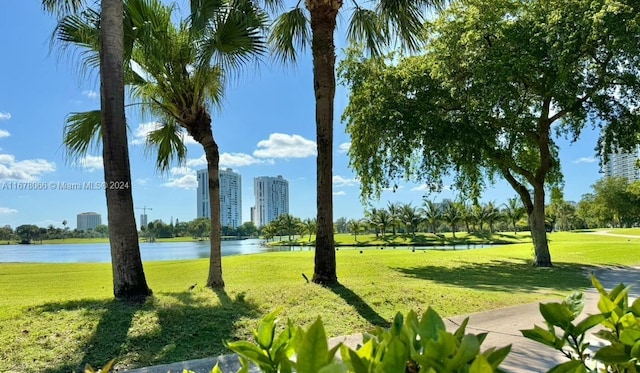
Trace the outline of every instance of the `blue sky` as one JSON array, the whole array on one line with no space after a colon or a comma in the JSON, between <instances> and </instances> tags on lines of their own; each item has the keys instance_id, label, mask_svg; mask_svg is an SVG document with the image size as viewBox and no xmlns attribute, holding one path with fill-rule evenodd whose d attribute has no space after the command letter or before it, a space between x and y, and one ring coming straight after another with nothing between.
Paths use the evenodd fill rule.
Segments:
<instances>
[{"instance_id":1,"label":"blue sky","mask_svg":"<svg viewBox=\"0 0 640 373\"><path fill-rule=\"evenodd\" d=\"M101 152L96 149L83 160L67 159L61 143L65 116L70 113L99 108L99 88L96 75L81 76L74 56L50 49L49 40L56 20L42 11L39 0L31 1L5 1L0 8L0 164L0 226L29 224L62 226L62 221L67 220L71 228L75 227L77 213L88 211L100 212L106 222L105 192L98 190L5 190L1 187L18 182L33 182L45 184L103 182ZM230 167L243 176L243 221L250 220L249 209L253 204L253 177L281 175L289 181L291 214L303 218L315 216L315 129L311 58L306 53L294 68L287 68L267 62L253 71L246 72L228 89L223 107L213 115L213 131L221 152L221 168ZM128 116L130 131L129 136L134 202L136 208L151 207L148 219L194 220L196 213L195 170L204 168L203 151L198 143L188 143L188 164L161 175L155 168L153 157L146 155L143 143L146 131L154 126L152 118L142 118L134 113ZM345 151L350 141L339 118L347 102L347 91L339 86L336 97L334 160L334 217L360 218L364 215L355 174L349 169ZM600 176L595 151L597 132L587 128L577 143L560 140L562 165L565 178L565 199L577 201ZM396 193L385 192L380 201L372 201L373 205L386 206L387 201L421 204L424 189L420 184L402 183ZM516 195L506 183L499 183L485 192L482 200L500 203ZM454 192L446 191L431 199L454 198ZM336 41L339 49L345 46L343 33L338 32Z\"/></svg>"}]
</instances>

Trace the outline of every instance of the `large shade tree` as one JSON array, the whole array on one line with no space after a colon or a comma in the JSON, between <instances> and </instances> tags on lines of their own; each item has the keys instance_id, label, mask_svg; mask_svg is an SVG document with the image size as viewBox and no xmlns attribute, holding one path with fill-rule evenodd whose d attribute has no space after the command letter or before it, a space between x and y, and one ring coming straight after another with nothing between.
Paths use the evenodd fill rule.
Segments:
<instances>
[{"instance_id":1,"label":"large shade tree","mask_svg":"<svg viewBox=\"0 0 640 373\"><path fill-rule=\"evenodd\" d=\"M125 115L124 82L124 43L123 2L119 0L102 0L100 12L91 14L100 23L98 43L93 46L99 51L97 61L99 65L100 79L101 107L98 126L102 141L104 173L112 267L114 296L118 299L131 300L142 300L152 293L147 284L142 264L134 212ZM60 14L73 14L77 15L83 5L83 0L42 0L46 10Z\"/></svg>"},{"instance_id":2,"label":"large shade tree","mask_svg":"<svg viewBox=\"0 0 640 373\"><path fill-rule=\"evenodd\" d=\"M615 148L630 149L637 143L640 130L640 119L637 109L640 97L640 3L632 0L472 0L456 3L427 27L431 37L422 56L390 59L385 63L366 59L354 49L342 67L342 76L352 91L345 114L352 143L350 152L351 164L361 180L365 197L376 194L393 179L405 177L426 180L438 185L446 174L454 173L457 189L473 193L495 177L502 177L512 186L524 204L533 238L535 266L551 266L552 262L545 230L545 188L561 184L562 179L556 137L564 134L575 141L587 124L600 126L602 131L600 146L602 155Z\"/></svg>"},{"instance_id":3,"label":"large shade tree","mask_svg":"<svg viewBox=\"0 0 640 373\"><path fill-rule=\"evenodd\" d=\"M172 20L172 8L156 0L126 0L124 9L125 37L126 84L143 113L152 115L160 125L148 135L147 144L157 151L157 166L165 171L176 161L180 163L186 159L186 150L183 140L185 131L203 146L207 163L211 218L210 225L210 262L207 286L214 288L224 287L221 262L221 223L219 185L219 148L213 137L211 111L222 99L227 76L266 51L264 35L267 19L266 15L249 0L224 0L220 1L192 0L190 17L176 24ZM98 41L95 30L99 29L94 12L90 11L64 18L57 27L57 36L60 41L84 48L88 52L86 61L90 63ZM96 135L100 117L94 112L71 114L65 133L65 143L72 153L85 153Z\"/></svg>"},{"instance_id":4,"label":"large shade tree","mask_svg":"<svg viewBox=\"0 0 640 373\"><path fill-rule=\"evenodd\" d=\"M278 54L285 60L296 59L296 48L304 48L310 43L313 60L313 84L316 102L315 118L316 122L317 156L317 228L313 282L324 284L337 283L334 236L333 231L333 196L332 189L333 155L333 131L335 87L335 54L334 35L339 14L349 14L347 34L350 40L362 42L371 53L376 54L392 45L395 40L399 41L401 46L415 50L420 44L424 11L429 7L440 4L442 0L377 0L368 3L372 8L353 0L345 7L342 0L307 0L297 2L296 6L280 15L274 23L271 40Z\"/></svg>"}]
</instances>

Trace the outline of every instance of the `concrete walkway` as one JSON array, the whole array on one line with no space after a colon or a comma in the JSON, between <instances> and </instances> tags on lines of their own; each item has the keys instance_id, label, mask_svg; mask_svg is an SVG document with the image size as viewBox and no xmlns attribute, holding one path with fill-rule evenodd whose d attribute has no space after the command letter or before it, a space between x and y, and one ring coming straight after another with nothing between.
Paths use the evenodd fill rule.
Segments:
<instances>
[{"instance_id":1,"label":"concrete walkway","mask_svg":"<svg viewBox=\"0 0 640 373\"><path fill-rule=\"evenodd\" d=\"M468 315L452 317L446 320L448 330L455 330L465 318L470 317L466 332L476 334L484 332L489 333L482 346L483 350L490 347L501 347L511 344L513 349L501 367L504 371L516 373L545 372L554 366L568 360L563 355L545 346L522 337L519 330L533 328L534 324L543 326L543 319L539 312L539 303L527 304ZM202 359L138 369L127 371L131 373L153 373L182 372L184 368L198 373L209 373L217 360L224 373L236 372L239 366L237 357L233 355L226 355L216 358ZM630 296L632 299L640 296L640 266L634 267L614 267L597 270L596 275L606 289L610 289L622 282L626 285L632 285ZM595 289L591 288L586 293L586 305L582 315L598 313L597 306L599 295ZM354 349L363 340L360 334L331 338L330 344L342 342ZM601 342L592 336L593 346ZM552 299L548 301L562 301Z\"/></svg>"}]
</instances>

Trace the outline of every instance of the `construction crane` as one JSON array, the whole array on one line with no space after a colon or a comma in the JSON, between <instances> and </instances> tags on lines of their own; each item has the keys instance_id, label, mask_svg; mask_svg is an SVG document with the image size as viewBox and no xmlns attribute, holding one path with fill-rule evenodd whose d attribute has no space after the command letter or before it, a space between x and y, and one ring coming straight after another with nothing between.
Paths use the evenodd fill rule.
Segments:
<instances>
[{"instance_id":1,"label":"construction crane","mask_svg":"<svg viewBox=\"0 0 640 373\"><path fill-rule=\"evenodd\" d=\"M141 209L143 210L143 214L146 215L146 210L152 210L152 208L148 207L146 205L141 208L135 208L137 209Z\"/></svg>"}]
</instances>

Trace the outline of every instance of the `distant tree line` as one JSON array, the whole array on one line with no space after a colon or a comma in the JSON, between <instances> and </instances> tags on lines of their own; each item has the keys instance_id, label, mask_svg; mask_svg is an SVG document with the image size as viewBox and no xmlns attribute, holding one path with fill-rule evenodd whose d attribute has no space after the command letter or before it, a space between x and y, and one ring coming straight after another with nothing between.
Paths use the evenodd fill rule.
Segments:
<instances>
[{"instance_id":1,"label":"distant tree line","mask_svg":"<svg viewBox=\"0 0 640 373\"><path fill-rule=\"evenodd\" d=\"M24 244L41 242L45 240L61 240L73 238L108 238L109 234L107 225L99 225L93 229L81 230L68 228L66 220L62 222L64 228L59 228L52 225L41 227L31 224L20 225L14 229L8 225L0 228L0 242L5 242L17 241ZM149 240L154 240L158 238L186 237L201 238L209 238L210 232L210 219L201 218L186 222L181 222L177 219L175 223L166 223L161 220L155 220L142 227L140 231L140 237ZM253 237L258 235L258 230L252 222L246 222L238 228L228 227L222 227L222 236L247 237Z\"/></svg>"}]
</instances>

